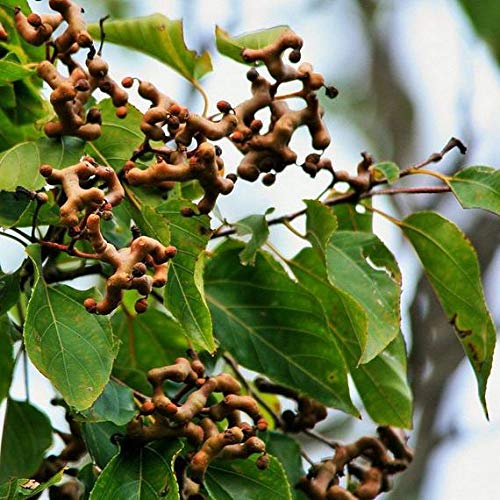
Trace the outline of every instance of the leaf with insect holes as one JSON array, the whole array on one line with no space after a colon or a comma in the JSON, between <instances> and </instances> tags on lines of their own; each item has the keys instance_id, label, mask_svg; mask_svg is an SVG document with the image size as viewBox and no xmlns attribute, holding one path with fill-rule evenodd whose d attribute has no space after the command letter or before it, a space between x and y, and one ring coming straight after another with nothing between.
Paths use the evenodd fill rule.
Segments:
<instances>
[{"instance_id":1,"label":"leaf with insect holes","mask_svg":"<svg viewBox=\"0 0 500 500\"><path fill-rule=\"evenodd\" d=\"M455 224L435 212L417 212L402 220L401 229L412 244L422 263L425 272L429 279L448 318L453 326L476 375L480 400L487 416L485 393L487 381L490 373L496 338L496 331L485 301L477 255L469 240Z\"/></svg>"},{"instance_id":2,"label":"leaf with insect holes","mask_svg":"<svg viewBox=\"0 0 500 500\"><path fill-rule=\"evenodd\" d=\"M184 40L183 25L181 20L172 20L161 14L154 14L149 16L130 19L107 21L104 25L106 43L111 43L126 47L150 56L167 65L189 81L194 82L200 79L213 69L209 52L204 52L200 55L194 51L187 48ZM95 38L100 38L100 26L96 23L88 26L89 33Z\"/></svg>"},{"instance_id":3,"label":"leaf with insect holes","mask_svg":"<svg viewBox=\"0 0 500 500\"><path fill-rule=\"evenodd\" d=\"M79 291L65 285L48 285L43 279L41 267L41 248L32 244L26 250L35 268L35 282L27 310L24 335L26 350L31 360L38 370L50 380L68 404L78 410L83 410L91 406L101 393L108 382L118 345L114 340L108 317L89 314L83 305L84 300L90 296L95 296L94 291Z\"/></svg>"},{"instance_id":4,"label":"leaf with insect holes","mask_svg":"<svg viewBox=\"0 0 500 500\"><path fill-rule=\"evenodd\" d=\"M394 182L399 179L400 170L397 164L393 162L381 162L368 167L373 174L375 180L380 181L385 179L390 185Z\"/></svg>"},{"instance_id":5,"label":"leaf with insect holes","mask_svg":"<svg viewBox=\"0 0 500 500\"><path fill-rule=\"evenodd\" d=\"M362 354L361 362L365 363L371 360L388 346L400 334L400 309L401 275L398 265L394 257L379 238L373 234L365 232L338 231L333 234L328 243L325 255L329 281L339 289L349 294L362 306L368 317L368 338L366 346Z\"/></svg>"},{"instance_id":6,"label":"leaf with insect holes","mask_svg":"<svg viewBox=\"0 0 500 500\"><path fill-rule=\"evenodd\" d=\"M496 169L484 166L471 166L457 172L453 177L447 178L447 182L461 205L465 208L480 208L494 213L500 216L500 169Z\"/></svg>"},{"instance_id":7,"label":"leaf with insect holes","mask_svg":"<svg viewBox=\"0 0 500 500\"><path fill-rule=\"evenodd\" d=\"M290 31L290 26L282 25L271 28L259 30L246 33L236 36L232 36L217 25L215 32L217 49L222 54L238 62L245 64L249 64L243 58L241 54L245 48L255 49L259 49L271 44L279 38L285 31ZM260 60L255 63L249 63L253 66L263 64Z\"/></svg>"}]
</instances>

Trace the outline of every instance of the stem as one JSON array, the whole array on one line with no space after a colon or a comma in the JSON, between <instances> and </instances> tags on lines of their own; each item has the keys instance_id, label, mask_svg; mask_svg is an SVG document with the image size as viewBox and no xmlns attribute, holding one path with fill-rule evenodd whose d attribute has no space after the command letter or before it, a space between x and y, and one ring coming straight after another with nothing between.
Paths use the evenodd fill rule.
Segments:
<instances>
[{"instance_id":1,"label":"stem","mask_svg":"<svg viewBox=\"0 0 500 500\"><path fill-rule=\"evenodd\" d=\"M371 207L367 205L363 205L366 209L383 217L393 223L399 227L400 227L404 224L401 221L378 209Z\"/></svg>"},{"instance_id":2,"label":"stem","mask_svg":"<svg viewBox=\"0 0 500 500\"><path fill-rule=\"evenodd\" d=\"M359 197L363 198L367 198L379 195L386 195L409 194L427 194L447 192L451 191L450 187L446 186L430 186L428 187L417 187L395 188L382 189L369 192L364 194Z\"/></svg>"},{"instance_id":3,"label":"stem","mask_svg":"<svg viewBox=\"0 0 500 500\"><path fill-rule=\"evenodd\" d=\"M284 225L294 234L298 237L302 239L306 239L306 236L302 234L295 228L292 225L289 221L285 219L283 222Z\"/></svg>"},{"instance_id":4,"label":"stem","mask_svg":"<svg viewBox=\"0 0 500 500\"><path fill-rule=\"evenodd\" d=\"M112 374L109 379L112 380L121 386L129 388L132 392L134 396L134 397L143 402L145 401L149 401L151 398L140 392L134 389L124 382Z\"/></svg>"},{"instance_id":5,"label":"stem","mask_svg":"<svg viewBox=\"0 0 500 500\"><path fill-rule=\"evenodd\" d=\"M409 175L416 174L422 174L429 175L435 177L439 179L445 183L447 183L448 177L444 175L434 171L425 169L421 169L413 168L408 171Z\"/></svg>"},{"instance_id":6,"label":"stem","mask_svg":"<svg viewBox=\"0 0 500 500\"><path fill-rule=\"evenodd\" d=\"M24 237L29 243L33 243L36 242L36 238L30 236L22 231L16 227L11 227L10 230L14 232L20 236Z\"/></svg>"},{"instance_id":7,"label":"stem","mask_svg":"<svg viewBox=\"0 0 500 500\"><path fill-rule=\"evenodd\" d=\"M44 278L47 283L51 283L70 280L80 277L95 274L101 274L103 270L102 265L97 263L89 266L83 266L73 270L63 271L55 267L44 270Z\"/></svg>"},{"instance_id":8,"label":"stem","mask_svg":"<svg viewBox=\"0 0 500 500\"><path fill-rule=\"evenodd\" d=\"M306 429L302 431L303 433L312 438L327 445L334 449L336 449L339 445L339 443L335 441L331 440L316 432L315 431Z\"/></svg>"},{"instance_id":9,"label":"stem","mask_svg":"<svg viewBox=\"0 0 500 500\"><path fill-rule=\"evenodd\" d=\"M206 117L208 113L209 103L209 98L206 92L202 86L200 85L198 81L194 79L190 81L195 88L201 95L203 99L204 105L202 116Z\"/></svg>"},{"instance_id":10,"label":"stem","mask_svg":"<svg viewBox=\"0 0 500 500\"><path fill-rule=\"evenodd\" d=\"M223 358L233 371L235 375L245 388L248 393L270 414L273 419L276 428L281 428L281 419L279 415L254 391L253 391L248 382L242 374L239 369L238 362L228 353L223 354Z\"/></svg>"},{"instance_id":11,"label":"stem","mask_svg":"<svg viewBox=\"0 0 500 500\"><path fill-rule=\"evenodd\" d=\"M17 242L23 246L23 247L27 247L29 245L22 240L14 235L1 231L0 232L0 236L3 236L11 239Z\"/></svg>"}]
</instances>

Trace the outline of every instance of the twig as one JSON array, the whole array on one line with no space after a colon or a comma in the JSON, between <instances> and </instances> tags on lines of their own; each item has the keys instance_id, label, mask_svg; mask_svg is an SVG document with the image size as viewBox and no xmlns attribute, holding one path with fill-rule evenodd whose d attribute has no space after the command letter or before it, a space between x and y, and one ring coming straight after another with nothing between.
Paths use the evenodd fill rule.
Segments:
<instances>
[{"instance_id":1,"label":"twig","mask_svg":"<svg viewBox=\"0 0 500 500\"><path fill-rule=\"evenodd\" d=\"M315 431L306 429L302 431L303 433L312 438L334 449L336 449L340 444L339 442L332 440L330 440Z\"/></svg>"},{"instance_id":2,"label":"twig","mask_svg":"<svg viewBox=\"0 0 500 500\"><path fill-rule=\"evenodd\" d=\"M359 198L367 198L379 195L386 195L409 194L427 194L447 192L451 191L450 187L446 186L430 186L428 187L416 187L394 188L383 189L371 191L367 193L362 194Z\"/></svg>"},{"instance_id":3,"label":"twig","mask_svg":"<svg viewBox=\"0 0 500 500\"><path fill-rule=\"evenodd\" d=\"M135 397L139 400L143 402L145 401L149 401L151 398L140 392L134 389L124 382L112 374L109 378L121 386L129 388L132 392L134 396Z\"/></svg>"},{"instance_id":4,"label":"twig","mask_svg":"<svg viewBox=\"0 0 500 500\"><path fill-rule=\"evenodd\" d=\"M0 231L0 236L4 236L13 240L17 242L23 246L23 247L27 247L28 245L28 244L16 236L9 233L3 232L5 231Z\"/></svg>"},{"instance_id":5,"label":"twig","mask_svg":"<svg viewBox=\"0 0 500 500\"><path fill-rule=\"evenodd\" d=\"M237 361L228 353L223 354L223 358L228 364L231 368L235 375L245 388L248 393L272 416L274 423L276 428L280 428L282 425L280 416L251 388L248 382L241 373Z\"/></svg>"},{"instance_id":6,"label":"twig","mask_svg":"<svg viewBox=\"0 0 500 500\"><path fill-rule=\"evenodd\" d=\"M64 271L54 267L49 268L44 270L44 278L47 283L51 283L63 281L70 280L80 277L94 274L98 274L100 275L103 271L101 264L97 263L92 265L80 267L76 269Z\"/></svg>"}]
</instances>

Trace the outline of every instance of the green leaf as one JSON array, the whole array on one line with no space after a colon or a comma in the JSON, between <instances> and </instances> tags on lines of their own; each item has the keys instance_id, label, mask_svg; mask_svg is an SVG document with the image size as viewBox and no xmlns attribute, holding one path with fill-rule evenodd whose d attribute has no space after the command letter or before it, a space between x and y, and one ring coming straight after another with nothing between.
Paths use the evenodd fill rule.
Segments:
<instances>
[{"instance_id":1,"label":"green leaf","mask_svg":"<svg viewBox=\"0 0 500 500\"><path fill-rule=\"evenodd\" d=\"M259 49L271 44L285 32L290 30L289 26L283 25L246 33L233 37L227 32L217 26L215 31L217 48L220 53L238 62L245 64L249 64L243 58L241 54L245 48L255 49ZM256 63L251 63L252 66L264 64L260 61Z\"/></svg>"},{"instance_id":2,"label":"green leaf","mask_svg":"<svg viewBox=\"0 0 500 500\"><path fill-rule=\"evenodd\" d=\"M269 236L269 230L266 217L268 210L265 215L251 215L238 221L234 225L236 232L239 236L250 235L252 236L240 254L240 260L243 265L254 265L257 252L267 240Z\"/></svg>"},{"instance_id":3,"label":"green leaf","mask_svg":"<svg viewBox=\"0 0 500 500\"><path fill-rule=\"evenodd\" d=\"M105 387L103 392L95 402L89 409L85 410L76 416L76 420L88 422L104 422L108 421L118 425L123 425L129 422L136 414L136 410L131 389L111 380Z\"/></svg>"},{"instance_id":4,"label":"green leaf","mask_svg":"<svg viewBox=\"0 0 500 500\"><path fill-rule=\"evenodd\" d=\"M185 355L188 345L185 338L185 333L181 326L173 319L156 309L150 308L145 313L136 316L126 315L120 311L114 314L111 321L116 336L121 342L119 351L112 371L122 380L135 389L147 394L151 393L151 385L147 382L146 375L149 370L156 367L163 366L168 362Z\"/></svg>"},{"instance_id":5,"label":"green leaf","mask_svg":"<svg viewBox=\"0 0 500 500\"><path fill-rule=\"evenodd\" d=\"M0 455L0 484L12 478L30 477L37 469L42 461L45 450L52 445L52 429L50 421L46 415L28 403L8 399L2 438L2 445Z\"/></svg>"},{"instance_id":6,"label":"green leaf","mask_svg":"<svg viewBox=\"0 0 500 500\"><path fill-rule=\"evenodd\" d=\"M361 204L342 203L331 207L337 219L338 225L338 230L361 231L370 233L373 231L372 226L372 213L362 205L371 205L371 200L366 200Z\"/></svg>"},{"instance_id":7,"label":"green leaf","mask_svg":"<svg viewBox=\"0 0 500 500\"><path fill-rule=\"evenodd\" d=\"M102 134L97 140L87 143L88 153L92 155L99 163L110 166L116 170L120 170L126 161L130 159L132 150L144 141L144 136L140 129L140 124L142 120L142 113L130 103L127 107L128 111L126 117L122 119L118 118L115 113L116 110L112 103L111 99L107 98L98 103L98 107L101 113L102 119ZM141 162L135 162L139 166L144 164Z\"/></svg>"},{"instance_id":8,"label":"green leaf","mask_svg":"<svg viewBox=\"0 0 500 500\"><path fill-rule=\"evenodd\" d=\"M171 234L171 244L177 248L177 255L170 263L169 267L168 280L165 290L165 304L179 322L184 329L188 337L198 348L205 349L211 352L215 350L210 313L205 299L203 287L203 273L205 250L211 234L208 216L187 217L181 216L181 209L187 206L193 208L193 204L185 200L170 200L157 208L157 212L165 217L169 222Z\"/></svg>"},{"instance_id":9,"label":"green leaf","mask_svg":"<svg viewBox=\"0 0 500 500\"><path fill-rule=\"evenodd\" d=\"M112 437L117 434L125 434L126 430L126 426L118 426L111 422L100 422L96 423L81 423L81 433L87 449L94 463L99 467L103 469L116 454L119 450L118 444L112 441Z\"/></svg>"},{"instance_id":10,"label":"green leaf","mask_svg":"<svg viewBox=\"0 0 500 500\"><path fill-rule=\"evenodd\" d=\"M487 416L485 393L488 377L490 373L496 337L496 331L485 301L477 255L470 242L457 226L437 213L429 212L420 212L411 215L403 220L401 227L406 237L410 240L422 263L425 272L429 279L448 318L453 326L476 375L480 400Z\"/></svg>"},{"instance_id":11,"label":"green leaf","mask_svg":"<svg viewBox=\"0 0 500 500\"><path fill-rule=\"evenodd\" d=\"M173 470L173 462L182 448L182 443L178 440L174 441L160 441L141 448L134 447L130 449L124 448L110 461L99 476L91 493L90 500L154 500L161 498L168 500L179 500L178 486Z\"/></svg>"},{"instance_id":12,"label":"green leaf","mask_svg":"<svg viewBox=\"0 0 500 500\"><path fill-rule=\"evenodd\" d=\"M148 236L156 239L165 246L169 246L171 237L170 230L168 222L164 216L160 214L153 208L147 205L143 205L140 210L127 200L125 207L126 210L139 228L142 235Z\"/></svg>"},{"instance_id":13,"label":"green leaf","mask_svg":"<svg viewBox=\"0 0 500 500\"><path fill-rule=\"evenodd\" d=\"M383 180L387 180L388 183L391 184L399 179L400 170L397 164L393 162L383 162L372 165L369 169L373 173L374 179L378 181Z\"/></svg>"},{"instance_id":14,"label":"green leaf","mask_svg":"<svg viewBox=\"0 0 500 500\"><path fill-rule=\"evenodd\" d=\"M361 362L368 362L385 349L389 343L397 337L400 331L400 295L401 275L396 261L391 253L375 235L363 232L337 231L329 240L326 252L326 263L329 279L332 284L351 295L364 309L368 318L368 338L366 347L362 354Z\"/></svg>"},{"instance_id":15,"label":"green leaf","mask_svg":"<svg viewBox=\"0 0 500 500\"><path fill-rule=\"evenodd\" d=\"M17 302L20 292L20 277L21 267L16 272L9 274L4 274L0 267L0 316L1 316L8 312L11 307Z\"/></svg>"},{"instance_id":16,"label":"green leaf","mask_svg":"<svg viewBox=\"0 0 500 500\"><path fill-rule=\"evenodd\" d=\"M12 378L12 374L14 367L13 347L12 342L11 330L13 327L7 315L4 314L0 316L0 404L4 398L8 396Z\"/></svg>"},{"instance_id":17,"label":"green leaf","mask_svg":"<svg viewBox=\"0 0 500 500\"><path fill-rule=\"evenodd\" d=\"M24 497L32 497L37 496L50 487L58 483L62 480L64 473L64 467L47 481L41 484L32 479L14 479L5 484L0 485L0 498L3 500L18 500Z\"/></svg>"},{"instance_id":18,"label":"green leaf","mask_svg":"<svg viewBox=\"0 0 500 500\"><path fill-rule=\"evenodd\" d=\"M84 142L74 138L65 138L61 141L45 138L36 141L20 143L0 154L0 190L9 191L15 191L17 186L22 186L31 190L38 190L46 184L45 180L39 173L40 166L45 163L49 164L55 168L62 168L77 163L83 152Z\"/></svg>"},{"instance_id":19,"label":"green leaf","mask_svg":"<svg viewBox=\"0 0 500 500\"><path fill-rule=\"evenodd\" d=\"M362 348L366 344L367 316L361 305L349 295L330 284L327 277L326 268L320 254L309 247L301 251L289 264L299 281L321 301L331 333L338 339L357 389L368 415L379 425L393 425L410 429L412 425L412 394L407 380L405 347L401 334L370 362L359 364Z\"/></svg>"},{"instance_id":20,"label":"green leaf","mask_svg":"<svg viewBox=\"0 0 500 500\"><path fill-rule=\"evenodd\" d=\"M447 179L447 182L460 203L465 208L481 208L500 215L500 170L484 166L473 166L461 170L452 177Z\"/></svg>"},{"instance_id":21,"label":"green leaf","mask_svg":"<svg viewBox=\"0 0 500 500\"><path fill-rule=\"evenodd\" d=\"M270 432L259 433L259 437L266 443L266 451L271 455L277 458L284 469L287 476L288 482L291 487L293 499L306 499L305 494L293 488L298 482L301 477L305 475L302 463L300 446L296 440L289 435L280 432L268 431Z\"/></svg>"},{"instance_id":22,"label":"green leaf","mask_svg":"<svg viewBox=\"0 0 500 500\"><path fill-rule=\"evenodd\" d=\"M88 500L90 496L90 493L93 488L98 475L93 464L89 463L79 470L77 478L83 484L84 488L84 493L80 500Z\"/></svg>"},{"instance_id":23,"label":"green leaf","mask_svg":"<svg viewBox=\"0 0 500 500\"><path fill-rule=\"evenodd\" d=\"M41 277L40 258L40 248L33 245L25 249L35 266L35 283L27 311L24 336L27 353L33 363L54 385L69 405L80 411L89 407L100 395L109 379L113 361L117 351L108 317L89 314L83 305L85 298L95 294L90 291L78 291L64 285L48 286Z\"/></svg>"},{"instance_id":24,"label":"green leaf","mask_svg":"<svg viewBox=\"0 0 500 500\"><path fill-rule=\"evenodd\" d=\"M205 274L207 298L211 307L216 335L222 346L231 352L241 364L248 368L264 374L278 382L303 392L328 405L355 415L357 411L350 400L347 382L347 368L342 354L335 340L328 330L321 305L313 295L299 284L291 280L283 268L268 254L258 252L255 268L242 266L237 256L242 247L234 242L227 248L219 248L215 257L209 261Z\"/></svg>"},{"instance_id":25,"label":"green leaf","mask_svg":"<svg viewBox=\"0 0 500 500\"><path fill-rule=\"evenodd\" d=\"M15 226L30 204L30 200L26 197L13 192L0 191L0 226L7 228Z\"/></svg>"},{"instance_id":26,"label":"green leaf","mask_svg":"<svg viewBox=\"0 0 500 500\"><path fill-rule=\"evenodd\" d=\"M181 20L172 20L161 14L154 14L149 16L130 19L111 21L106 22L105 27L106 42L124 46L152 57L167 65L185 78L191 82L201 79L204 75L212 70L211 58L208 52L203 52L200 56L194 51L187 48L184 40L183 25ZM100 31L99 25L95 23L88 26L88 30L93 37L98 38Z\"/></svg>"},{"instance_id":27,"label":"green leaf","mask_svg":"<svg viewBox=\"0 0 500 500\"><path fill-rule=\"evenodd\" d=\"M227 461L217 460L210 465L205 476L205 486L212 500L238 500L242 499L263 500L291 500L291 490L282 465L276 458L270 456L269 467L265 470L259 470L255 463L257 457L253 456L249 458Z\"/></svg>"},{"instance_id":28,"label":"green leaf","mask_svg":"<svg viewBox=\"0 0 500 500\"><path fill-rule=\"evenodd\" d=\"M316 200L303 200L307 207L306 232L306 236L312 245L324 252L326 246L329 239L336 230L337 230L338 224L337 218L331 208Z\"/></svg>"},{"instance_id":29,"label":"green leaf","mask_svg":"<svg viewBox=\"0 0 500 500\"><path fill-rule=\"evenodd\" d=\"M0 85L13 82L19 80L21 80L34 74L34 70L27 69L20 65L6 59L5 57L0 60Z\"/></svg>"}]
</instances>

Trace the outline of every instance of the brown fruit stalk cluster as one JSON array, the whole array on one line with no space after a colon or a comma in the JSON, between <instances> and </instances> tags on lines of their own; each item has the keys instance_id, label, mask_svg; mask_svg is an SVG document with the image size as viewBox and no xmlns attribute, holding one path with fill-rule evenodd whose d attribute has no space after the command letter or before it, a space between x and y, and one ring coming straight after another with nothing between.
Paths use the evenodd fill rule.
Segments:
<instances>
[{"instance_id":1,"label":"brown fruit stalk cluster","mask_svg":"<svg viewBox=\"0 0 500 500\"><path fill-rule=\"evenodd\" d=\"M366 500L376 498L380 493L391 490L391 479L394 474L404 471L413 459L413 452L407 445L407 438L400 429L389 427L379 427L377 430L379 437L362 437L353 443L345 445L336 444L333 457L313 466L309 471L308 475L301 479L296 487L306 493L308 497L314 500L352 500L361 499ZM353 483L342 487L339 482L345 474L346 467L351 477L355 478Z\"/></svg>"},{"instance_id":2,"label":"brown fruit stalk cluster","mask_svg":"<svg viewBox=\"0 0 500 500\"><path fill-rule=\"evenodd\" d=\"M149 370L148 379L153 389L153 396L142 404L140 416L128 424L126 439L128 443L140 445L157 439L180 437L188 439L194 450L188 457L189 463L184 472L183 487L183 498L187 498L198 493L207 468L214 459L230 460L249 457L254 454L261 454L256 463L259 468L266 468L268 461L264 442L256 436L256 430L267 430L267 423L261 414L257 403L250 395L241 395L241 385L234 377L226 373L208 377L205 372L205 367L197 357L193 355L193 359L177 358L174 364ZM182 385L176 396L171 399L164 392L163 383L168 380ZM254 425L242 420L242 414L246 414Z\"/></svg>"},{"instance_id":3,"label":"brown fruit stalk cluster","mask_svg":"<svg viewBox=\"0 0 500 500\"><path fill-rule=\"evenodd\" d=\"M141 151L155 151L158 160L143 171L131 160L124 165L125 179L132 185L144 185L170 189L175 182L197 180L204 191L204 196L198 204L198 213L207 214L214 208L218 195L228 195L233 189L236 176L223 177L224 163L220 155L220 148L208 142L222 139L234 131L238 122L229 103L222 101L217 104L223 118L217 121L194 114L157 89L154 85L140 80L138 88L139 95L151 102L151 106L142 117L141 130L146 137ZM150 141L175 142L175 148L165 146L159 149L153 149L148 145ZM125 87L132 87L134 79L126 77L122 82ZM187 148L196 140L197 147L189 152ZM187 209L183 214L189 216L195 213ZM169 135L162 129L165 125Z\"/></svg>"},{"instance_id":4,"label":"brown fruit stalk cluster","mask_svg":"<svg viewBox=\"0 0 500 500\"><path fill-rule=\"evenodd\" d=\"M44 44L55 49L53 57L38 64L37 73L52 89L50 100L58 119L45 124L44 131L48 137L75 136L85 140L96 140L101 134L101 115L97 108L87 109L90 98L96 89L108 94L117 110L117 116L124 117L127 113L128 94L108 75L108 65L96 52L92 39L86 28L82 13L82 8L70 0L50 0L49 5L55 13L39 15L35 13L25 16L19 8L15 8L15 22L18 32L28 43L38 46ZM75 61L72 56L81 49L89 49L84 68ZM68 76L64 76L58 71L53 63L56 58L67 68ZM53 40L51 35L65 22L65 30Z\"/></svg>"},{"instance_id":5,"label":"brown fruit stalk cluster","mask_svg":"<svg viewBox=\"0 0 500 500\"><path fill-rule=\"evenodd\" d=\"M311 136L313 149L324 151L330 145L330 136L322 119L324 112L318 102L317 91L324 87L329 97L336 97L337 91L332 87L326 87L323 76L314 72L312 65L304 62L296 68L284 62L283 58L285 50L292 49L287 59L293 63L300 62L302 39L290 30L286 30L275 42L261 49L256 50L247 48L242 51L242 56L245 61L251 63L263 63L275 82L270 82L254 68L248 70L247 77L251 84L252 97L238 105L234 110L238 121L238 127L229 137L244 156L237 170L240 177L253 182L264 172L263 182L267 185L274 183L275 174L284 170L286 166L296 162L298 156L290 147L290 142L295 131L302 126L306 126ZM281 83L298 81L303 88L293 93L284 95L276 95ZM260 110L267 110L270 114L270 124L266 132L262 132L263 122L255 117ZM305 106L298 110L291 109L286 100L297 98L304 100Z\"/></svg>"},{"instance_id":6,"label":"brown fruit stalk cluster","mask_svg":"<svg viewBox=\"0 0 500 500\"><path fill-rule=\"evenodd\" d=\"M89 312L100 314L108 314L118 307L122 299L124 290L137 290L143 297L137 300L135 307L138 313L144 312L147 307L146 299L154 287L163 287L167 281L168 261L176 255L176 249L172 246L166 246L154 239L146 236L139 236L133 239L130 246L119 250L113 245L107 242L101 233L100 226L101 217L107 219L112 216L111 209L124 199L124 190L113 168L100 166L90 156L85 156L77 164L58 170L48 165L41 165L40 172L50 184L62 186L62 193L58 198L60 206L60 223L68 228L74 239L85 239L89 241L95 253L83 255L75 250L74 254L98 260L112 266L113 274L107 279L105 298L98 302L91 298L86 299L84 304ZM148 269L153 273L148 275Z\"/></svg>"},{"instance_id":7,"label":"brown fruit stalk cluster","mask_svg":"<svg viewBox=\"0 0 500 500\"><path fill-rule=\"evenodd\" d=\"M281 420L280 427L286 432L297 433L309 429L313 429L317 423L327 418L327 408L321 403L294 390L287 387L275 384L262 377L257 377L254 382L257 389L261 392L280 395L293 400L297 403L297 411L285 410L281 415Z\"/></svg>"}]
</instances>

